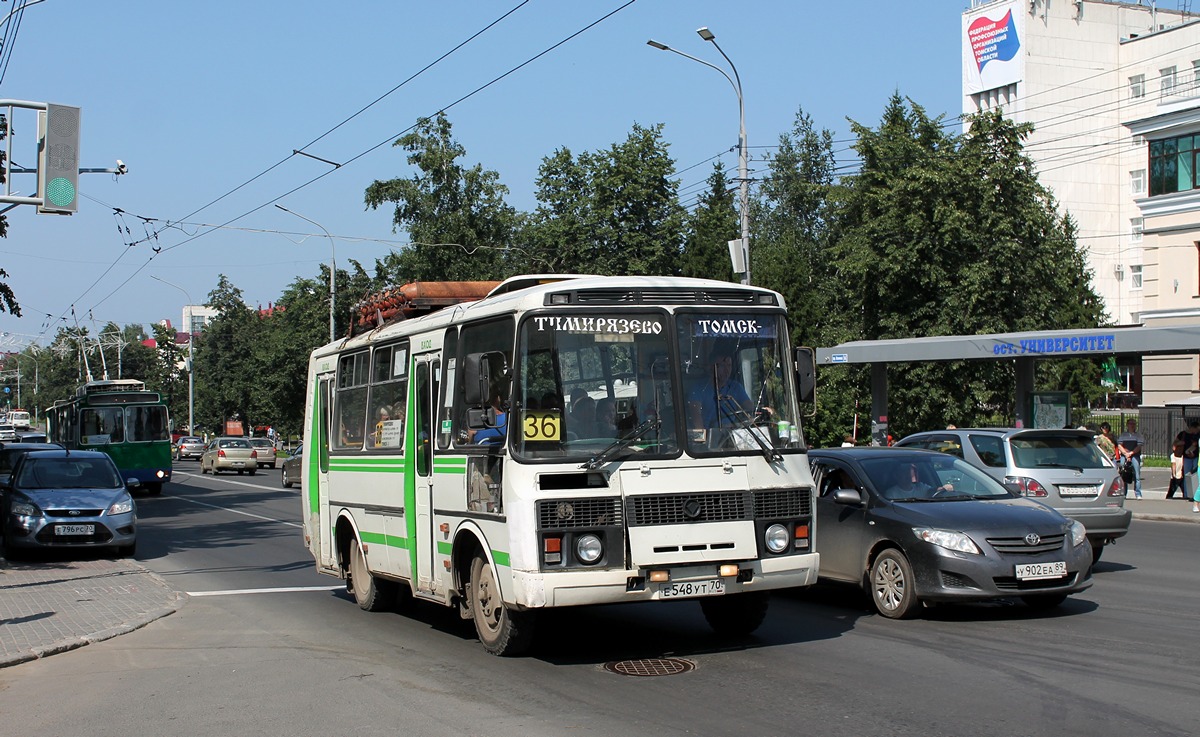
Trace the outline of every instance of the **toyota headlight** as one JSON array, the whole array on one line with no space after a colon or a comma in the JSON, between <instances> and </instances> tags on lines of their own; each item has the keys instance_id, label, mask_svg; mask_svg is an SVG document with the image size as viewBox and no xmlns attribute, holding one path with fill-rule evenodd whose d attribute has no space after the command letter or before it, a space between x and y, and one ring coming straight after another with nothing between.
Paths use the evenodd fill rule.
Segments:
<instances>
[{"instance_id":1,"label":"toyota headlight","mask_svg":"<svg viewBox=\"0 0 1200 737\"><path fill-rule=\"evenodd\" d=\"M1070 527L1071 540L1073 546L1079 546L1087 543L1086 530L1085 526L1080 522L1076 520L1071 520Z\"/></svg>"},{"instance_id":2,"label":"toyota headlight","mask_svg":"<svg viewBox=\"0 0 1200 737\"><path fill-rule=\"evenodd\" d=\"M108 510L108 515L115 515L128 513L133 511L133 501L131 497L126 496L111 505Z\"/></svg>"},{"instance_id":3,"label":"toyota headlight","mask_svg":"<svg viewBox=\"0 0 1200 737\"><path fill-rule=\"evenodd\" d=\"M981 551L969 536L962 532L929 528L912 528L918 538L928 543L956 552L975 554L981 554Z\"/></svg>"}]
</instances>

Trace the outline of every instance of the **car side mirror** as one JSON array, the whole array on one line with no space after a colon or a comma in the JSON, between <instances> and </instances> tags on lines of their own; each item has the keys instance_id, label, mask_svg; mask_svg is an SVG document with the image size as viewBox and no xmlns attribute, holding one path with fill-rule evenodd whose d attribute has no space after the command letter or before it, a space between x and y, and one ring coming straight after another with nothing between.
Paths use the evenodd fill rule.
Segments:
<instances>
[{"instance_id":1,"label":"car side mirror","mask_svg":"<svg viewBox=\"0 0 1200 737\"><path fill-rule=\"evenodd\" d=\"M853 489L840 488L833 491L833 503L850 506L860 506L862 503L862 497L857 489Z\"/></svg>"},{"instance_id":2,"label":"car side mirror","mask_svg":"<svg viewBox=\"0 0 1200 737\"><path fill-rule=\"evenodd\" d=\"M136 489L140 487L142 482L137 478L130 478L126 480L125 485L127 489Z\"/></svg>"}]
</instances>

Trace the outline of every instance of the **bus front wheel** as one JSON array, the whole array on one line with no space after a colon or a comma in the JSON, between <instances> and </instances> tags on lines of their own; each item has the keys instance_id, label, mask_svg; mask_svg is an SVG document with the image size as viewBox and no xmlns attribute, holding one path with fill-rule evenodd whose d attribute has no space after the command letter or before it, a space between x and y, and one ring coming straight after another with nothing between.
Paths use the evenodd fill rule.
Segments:
<instances>
[{"instance_id":1,"label":"bus front wheel","mask_svg":"<svg viewBox=\"0 0 1200 737\"><path fill-rule=\"evenodd\" d=\"M764 591L758 591L699 599L703 615L710 626L719 636L744 636L756 631L765 619L769 604L768 593Z\"/></svg>"},{"instance_id":2,"label":"bus front wheel","mask_svg":"<svg viewBox=\"0 0 1200 737\"><path fill-rule=\"evenodd\" d=\"M469 586L472 616L477 634L486 651L493 655L506 656L520 655L528 649L531 643L534 629L534 612L513 610L504 605L492 565L479 553L472 562Z\"/></svg>"}]
</instances>

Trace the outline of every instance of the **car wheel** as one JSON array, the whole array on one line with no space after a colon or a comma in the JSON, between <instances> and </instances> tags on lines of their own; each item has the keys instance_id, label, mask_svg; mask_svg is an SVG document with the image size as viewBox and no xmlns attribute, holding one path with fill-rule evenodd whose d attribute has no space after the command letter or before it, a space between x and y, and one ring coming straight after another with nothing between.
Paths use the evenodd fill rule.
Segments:
<instances>
[{"instance_id":1,"label":"car wheel","mask_svg":"<svg viewBox=\"0 0 1200 737\"><path fill-rule=\"evenodd\" d=\"M1046 611L1059 607L1067 598L1068 594L1062 593L1060 594L1054 594L1034 595L1021 597L1023 602L1029 607L1038 611Z\"/></svg>"},{"instance_id":2,"label":"car wheel","mask_svg":"<svg viewBox=\"0 0 1200 737\"><path fill-rule=\"evenodd\" d=\"M880 553L871 566L869 574L869 589L874 606L879 613L887 618L898 619L908 618L914 615L917 609L918 602L915 589L915 582L911 566L903 554L894 549L887 549Z\"/></svg>"},{"instance_id":3,"label":"car wheel","mask_svg":"<svg viewBox=\"0 0 1200 737\"><path fill-rule=\"evenodd\" d=\"M292 488L293 484L290 480L287 472L286 468L283 468L281 476L281 483L284 488Z\"/></svg>"},{"instance_id":4,"label":"car wheel","mask_svg":"<svg viewBox=\"0 0 1200 737\"><path fill-rule=\"evenodd\" d=\"M348 592L352 594L361 609L374 612L386 610L394 603L397 585L393 582L377 578L368 571L359 541L352 541L350 553L350 573L347 583Z\"/></svg>"},{"instance_id":5,"label":"car wheel","mask_svg":"<svg viewBox=\"0 0 1200 737\"><path fill-rule=\"evenodd\" d=\"M1105 544L1101 543L1093 544L1092 547L1092 564L1095 565L1101 558Z\"/></svg>"},{"instance_id":6,"label":"car wheel","mask_svg":"<svg viewBox=\"0 0 1200 737\"><path fill-rule=\"evenodd\" d=\"M743 636L754 632L764 621L768 609L769 601L767 592L762 591L704 598L699 600L703 615L710 626L719 636Z\"/></svg>"},{"instance_id":7,"label":"car wheel","mask_svg":"<svg viewBox=\"0 0 1200 737\"><path fill-rule=\"evenodd\" d=\"M239 470L237 471L238 475L244 475L244 471L243 470Z\"/></svg>"},{"instance_id":8,"label":"car wheel","mask_svg":"<svg viewBox=\"0 0 1200 737\"><path fill-rule=\"evenodd\" d=\"M133 557L136 552L136 541L128 545L120 546L116 546L116 553L118 557L127 558Z\"/></svg>"},{"instance_id":9,"label":"car wheel","mask_svg":"<svg viewBox=\"0 0 1200 737\"><path fill-rule=\"evenodd\" d=\"M481 554L477 554L472 563L469 583L471 612L477 634L486 651L495 655L506 656L519 655L528 649L532 641L534 625L533 612L512 610L504 605L493 568Z\"/></svg>"},{"instance_id":10,"label":"car wheel","mask_svg":"<svg viewBox=\"0 0 1200 737\"><path fill-rule=\"evenodd\" d=\"M249 469L248 473L250 476L254 476L257 472L257 468L251 468L253 469Z\"/></svg>"}]
</instances>

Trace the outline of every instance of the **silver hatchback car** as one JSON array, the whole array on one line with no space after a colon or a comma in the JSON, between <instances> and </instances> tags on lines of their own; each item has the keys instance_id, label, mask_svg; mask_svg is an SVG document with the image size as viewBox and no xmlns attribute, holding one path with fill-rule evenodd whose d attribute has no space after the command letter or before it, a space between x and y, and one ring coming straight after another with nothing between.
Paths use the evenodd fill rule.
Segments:
<instances>
[{"instance_id":1,"label":"silver hatchback car","mask_svg":"<svg viewBox=\"0 0 1200 737\"><path fill-rule=\"evenodd\" d=\"M15 464L10 478L1 489L0 508L3 524L5 558L11 559L22 551L51 548L112 547L122 556L133 556L136 543L136 506L119 471L108 455L97 451L71 451L57 450L32 450L23 454Z\"/></svg>"},{"instance_id":2,"label":"silver hatchback car","mask_svg":"<svg viewBox=\"0 0 1200 737\"><path fill-rule=\"evenodd\" d=\"M1127 534L1132 512L1124 508L1124 490L1115 465L1097 448L1092 431L1070 429L959 428L952 430L929 431L907 436L895 444L899 447L924 448L954 454L991 475L1017 493L1037 500L1086 526L1094 562L1100 559L1104 545Z\"/></svg>"}]
</instances>

